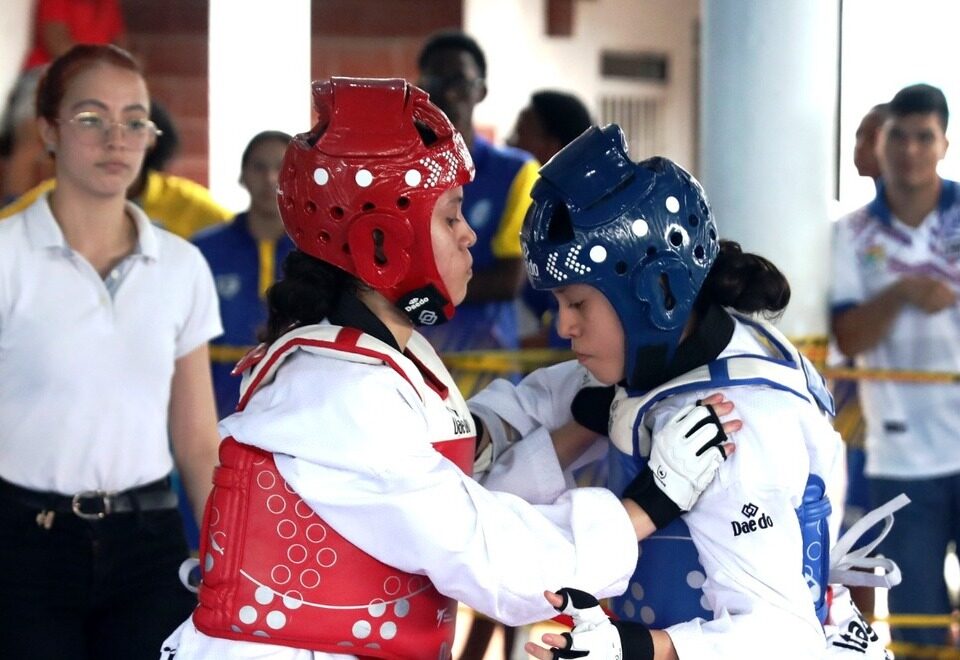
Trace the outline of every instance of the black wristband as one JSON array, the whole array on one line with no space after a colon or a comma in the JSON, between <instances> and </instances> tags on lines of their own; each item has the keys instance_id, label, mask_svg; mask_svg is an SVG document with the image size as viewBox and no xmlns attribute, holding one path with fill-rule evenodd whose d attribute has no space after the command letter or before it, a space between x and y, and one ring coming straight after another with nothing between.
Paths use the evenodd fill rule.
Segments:
<instances>
[{"instance_id":1,"label":"black wristband","mask_svg":"<svg viewBox=\"0 0 960 660\"><path fill-rule=\"evenodd\" d=\"M636 502L649 516L657 529L661 529L684 513L657 485L649 465L645 465L635 479L624 490L622 497Z\"/></svg>"},{"instance_id":2,"label":"black wristband","mask_svg":"<svg viewBox=\"0 0 960 660\"><path fill-rule=\"evenodd\" d=\"M611 406L615 393L615 386L597 386L585 387L578 391L571 403L571 412L574 420L586 428L605 437L608 433Z\"/></svg>"},{"instance_id":3,"label":"black wristband","mask_svg":"<svg viewBox=\"0 0 960 660\"><path fill-rule=\"evenodd\" d=\"M642 623L630 621L612 621L613 625L617 628L620 637L623 660L654 660L654 644L650 630Z\"/></svg>"}]
</instances>

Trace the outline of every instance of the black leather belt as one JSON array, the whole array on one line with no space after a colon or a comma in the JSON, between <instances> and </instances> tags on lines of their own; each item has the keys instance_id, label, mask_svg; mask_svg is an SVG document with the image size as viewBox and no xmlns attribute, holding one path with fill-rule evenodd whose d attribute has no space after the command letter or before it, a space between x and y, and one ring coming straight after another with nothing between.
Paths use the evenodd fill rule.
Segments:
<instances>
[{"instance_id":1,"label":"black leather belt","mask_svg":"<svg viewBox=\"0 0 960 660\"><path fill-rule=\"evenodd\" d=\"M24 488L0 479L0 498L14 501L26 507L36 509L43 512L71 512L82 519L89 520L103 519L107 515L178 508L178 496L171 488L170 478L165 478L146 485L120 492L86 491L70 496L57 493L37 491Z\"/></svg>"}]
</instances>

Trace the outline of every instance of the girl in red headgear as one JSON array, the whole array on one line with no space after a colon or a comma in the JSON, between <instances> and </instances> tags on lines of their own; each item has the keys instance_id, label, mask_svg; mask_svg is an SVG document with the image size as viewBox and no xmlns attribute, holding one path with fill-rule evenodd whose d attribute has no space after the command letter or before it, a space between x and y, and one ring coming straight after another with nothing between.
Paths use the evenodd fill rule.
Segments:
<instances>
[{"instance_id":1,"label":"girl in red headgear","mask_svg":"<svg viewBox=\"0 0 960 660\"><path fill-rule=\"evenodd\" d=\"M296 136L287 151L280 177L279 204L286 228L298 249L285 260L284 277L269 291L269 318L263 344L237 366L244 372L238 412L222 421L220 459L201 531L199 608L164 644L165 658L305 657L449 658L458 600L496 619L515 625L551 617L552 609L542 598L543 590L565 582L606 595L621 591L636 562L637 540L654 529L644 507L654 506L665 497L658 489L632 489L624 502L603 489L580 489L546 506L534 506L510 494L489 492L472 479L476 428L472 417L441 360L413 326L443 322L465 296L475 235L461 215L462 186L472 178L472 161L458 133L422 91L399 80L334 79L314 87L319 120L311 133ZM675 426L678 443L689 453L725 438L703 407ZM690 468L698 474L713 474L719 452L708 452ZM593 434L572 422L555 432L559 435Z\"/></svg>"}]
</instances>

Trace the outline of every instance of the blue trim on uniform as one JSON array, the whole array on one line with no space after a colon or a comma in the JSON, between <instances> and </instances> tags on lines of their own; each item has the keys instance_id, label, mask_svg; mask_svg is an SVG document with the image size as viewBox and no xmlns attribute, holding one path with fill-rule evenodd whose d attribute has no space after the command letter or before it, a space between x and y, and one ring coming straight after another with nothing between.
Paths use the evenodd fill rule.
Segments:
<instances>
[{"instance_id":1,"label":"blue trim on uniform","mask_svg":"<svg viewBox=\"0 0 960 660\"><path fill-rule=\"evenodd\" d=\"M862 302L850 301L845 301L830 306L830 313L831 317L835 317L849 310L859 306Z\"/></svg>"},{"instance_id":2,"label":"blue trim on uniform","mask_svg":"<svg viewBox=\"0 0 960 660\"><path fill-rule=\"evenodd\" d=\"M720 380L729 380L729 374L728 363L724 360L716 360L708 365L709 372L711 381Z\"/></svg>"},{"instance_id":3,"label":"blue trim on uniform","mask_svg":"<svg viewBox=\"0 0 960 660\"><path fill-rule=\"evenodd\" d=\"M783 363L796 366L797 362L792 358L792 353L787 347L768 331L759 323L752 319L739 315L734 315L737 320L751 327L765 337L778 351L783 357Z\"/></svg>"},{"instance_id":4,"label":"blue trim on uniform","mask_svg":"<svg viewBox=\"0 0 960 660\"><path fill-rule=\"evenodd\" d=\"M893 216L886 200L885 193L886 187L884 182L878 179L876 185L876 196L866 207L869 215L887 226L891 225ZM941 189L937 205L938 212L944 212L956 203L958 183L951 180L941 178Z\"/></svg>"}]
</instances>

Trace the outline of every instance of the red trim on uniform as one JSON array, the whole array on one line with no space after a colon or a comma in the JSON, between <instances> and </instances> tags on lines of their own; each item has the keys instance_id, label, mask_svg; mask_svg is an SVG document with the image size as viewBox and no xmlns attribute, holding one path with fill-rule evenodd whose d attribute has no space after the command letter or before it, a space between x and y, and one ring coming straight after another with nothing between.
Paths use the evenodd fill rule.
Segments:
<instances>
[{"instance_id":1,"label":"red trim on uniform","mask_svg":"<svg viewBox=\"0 0 960 660\"><path fill-rule=\"evenodd\" d=\"M413 362L423 376L426 384L440 396L441 400L446 401L449 395L449 390L446 384L425 365L411 352L408 350L403 354Z\"/></svg>"},{"instance_id":2,"label":"red trim on uniform","mask_svg":"<svg viewBox=\"0 0 960 660\"><path fill-rule=\"evenodd\" d=\"M260 369L238 402L237 411L243 410L265 376L276 362L291 349L298 346L310 346L320 348L325 348L376 358L390 366L408 382L416 392L416 388L396 362L389 355L370 349L363 348L356 345L356 340L362 333L358 330L347 328L343 328L338 334L335 341L295 338L280 346L262 365L258 365ZM353 343L342 343L341 338L347 330L351 331L346 334L346 341L353 339Z\"/></svg>"},{"instance_id":3,"label":"red trim on uniform","mask_svg":"<svg viewBox=\"0 0 960 660\"><path fill-rule=\"evenodd\" d=\"M341 343L353 346L357 345L362 334L362 331L358 329L350 327L341 327L336 337L335 341L339 344Z\"/></svg>"}]
</instances>

